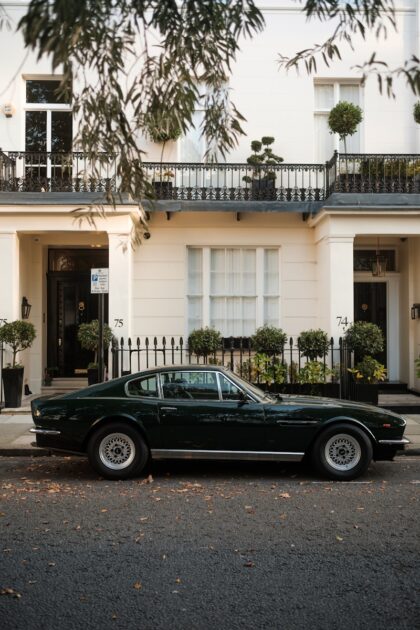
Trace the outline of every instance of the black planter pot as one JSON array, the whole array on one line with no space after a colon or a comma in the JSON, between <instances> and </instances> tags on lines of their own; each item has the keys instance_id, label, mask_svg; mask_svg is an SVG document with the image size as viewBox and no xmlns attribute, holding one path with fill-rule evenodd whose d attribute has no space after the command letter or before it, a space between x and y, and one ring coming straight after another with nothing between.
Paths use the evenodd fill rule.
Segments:
<instances>
[{"instance_id":1,"label":"black planter pot","mask_svg":"<svg viewBox=\"0 0 420 630\"><path fill-rule=\"evenodd\" d=\"M340 391L338 383L316 383L312 384L290 383L285 384L273 384L269 386L259 385L257 384L260 388L268 390L272 393L298 395L319 396L333 398L339 398Z\"/></svg>"},{"instance_id":2,"label":"black planter pot","mask_svg":"<svg viewBox=\"0 0 420 630\"><path fill-rule=\"evenodd\" d=\"M172 199L172 190L173 186L172 182L166 181L153 181L153 184L155 191L157 199Z\"/></svg>"},{"instance_id":3,"label":"black planter pot","mask_svg":"<svg viewBox=\"0 0 420 630\"><path fill-rule=\"evenodd\" d=\"M378 384L360 383L354 383L350 389L350 399L359 402L370 404L377 406L378 402Z\"/></svg>"},{"instance_id":4,"label":"black planter pot","mask_svg":"<svg viewBox=\"0 0 420 630\"><path fill-rule=\"evenodd\" d=\"M252 180L252 198L255 200L272 200L276 198L275 180L271 178L264 178Z\"/></svg>"},{"instance_id":5,"label":"black planter pot","mask_svg":"<svg viewBox=\"0 0 420 630\"><path fill-rule=\"evenodd\" d=\"M2 376L4 388L5 406L7 408L18 408L21 406L23 382L24 367L19 368L7 368L2 370Z\"/></svg>"},{"instance_id":6,"label":"black planter pot","mask_svg":"<svg viewBox=\"0 0 420 630\"><path fill-rule=\"evenodd\" d=\"M98 368L88 368L87 372L88 376L88 386L93 385L98 383L99 381L99 372Z\"/></svg>"}]
</instances>

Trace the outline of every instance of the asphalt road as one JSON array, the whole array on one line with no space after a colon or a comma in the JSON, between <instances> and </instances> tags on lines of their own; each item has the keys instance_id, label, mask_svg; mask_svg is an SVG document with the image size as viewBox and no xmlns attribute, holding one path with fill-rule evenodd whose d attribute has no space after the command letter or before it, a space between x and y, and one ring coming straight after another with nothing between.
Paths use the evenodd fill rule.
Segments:
<instances>
[{"instance_id":1,"label":"asphalt road","mask_svg":"<svg viewBox=\"0 0 420 630\"><path fill-rule=\"evenodd\" d=\"M338 483L322 481L299 465L170 463L154 467L151 478L109 483L97 477L82 458L0 458L1 499L0 510L0 627L4 630L72 629L171 630L297 629L420 629L420 458L402 457L392 463L375 463L360 482Z\"/></svg>"}]
</instances>

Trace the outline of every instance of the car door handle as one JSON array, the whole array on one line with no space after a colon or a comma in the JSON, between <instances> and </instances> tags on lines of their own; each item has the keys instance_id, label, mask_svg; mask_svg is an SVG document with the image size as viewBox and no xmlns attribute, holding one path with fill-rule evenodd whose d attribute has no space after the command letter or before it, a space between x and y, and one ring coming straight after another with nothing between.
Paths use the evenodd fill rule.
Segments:
<instances>
[{"instance_id":1,"label":"car door handle","mask_svg":"<svg viewBox=\"0 0 420 630\"><path fill-rule=\"evenodd\" d=\"M165 411L172 412L177 410L177 408L175 407L162 407L159 409L163 412L167 412Z\"/></svg>"}]
</instances>

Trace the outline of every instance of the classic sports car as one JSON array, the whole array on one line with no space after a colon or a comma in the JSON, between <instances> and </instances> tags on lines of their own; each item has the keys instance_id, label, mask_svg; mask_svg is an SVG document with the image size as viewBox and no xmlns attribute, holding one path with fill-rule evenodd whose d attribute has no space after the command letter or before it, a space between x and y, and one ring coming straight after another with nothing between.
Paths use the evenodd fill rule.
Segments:
<instances>
[{"instance_id":1,"label":"classic sports car","mask_svg":"<svg viewBox=\"0 0 420 630\"><path fill-rule=\"evenodd\" d=\"M350 480L364 473L371 460L390 460L408 441L403 435L406 421L397 414L371 406L333 399L298 396L271 396L222 367L206 365L157 368L129 375L67 394L31 401L37 446L88 454L91 465L107 479L123 479L141 473L150 459L194 459L299 461L306 457L310 458L320 473L332 479Z\"/></svg>"}]
</instances>

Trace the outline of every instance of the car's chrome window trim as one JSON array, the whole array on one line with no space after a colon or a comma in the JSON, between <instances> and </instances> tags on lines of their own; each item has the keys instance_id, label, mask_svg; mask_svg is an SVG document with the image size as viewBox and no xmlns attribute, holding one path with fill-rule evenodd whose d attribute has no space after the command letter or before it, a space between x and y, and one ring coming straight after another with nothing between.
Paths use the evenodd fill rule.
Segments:
<instances>
[{"instance_id":1,"label":"car's chrome window trim","mask_svg":"<svg viewBox=\"0 0 420 630\"><path fill-rule=\"evenodd\" d=\"M200 370L196 370L192 368L184 369L161 370L159 373L160 388L160 392L162 400L176 400L179 402L194 402L198 403L203 402L219 402L223 400L221 396L221 390L219 382L219 377L220 371L213 369ZM209 374L215 374L218 394L218 398L200 399L190 398L192 399L184 399L168 398L164 397L163 391L163 387L162 378L163 374L172 374L178 372L186 373Z\"/></svg>"},{"instance_id":2,"label":"car's chrome window trim","mask_svg":"<svg viewBox=\"0 0 420 630\"><path fill-rule=\"evenodd\" d=\"M254 402L261 402L258 400L247 390L245 390L241 387L225 373L217 370L217 376L219 391L220 400L224 402L239 402L239 400L229 399L223 399L223 393L221 388L220 377L222 376L238 389L246 394L246 396Z\"/></svg>"},{"instance_id":3,"label":"car's chrome window trim","mask_svg":"<svg viewBox=\"0 0 420 630\"><path fill-rule=\"evenodd\" d=\"M159 378L159 372L154 374L146 375L131 379L127 381L124 385L124 391L127 397L131 398L149 400L157 400L161 398L161 394ZM133 394L129 393L128 388L130 383L139 380L148 379L146 378L151 378L154 376L156 377L158 392L158 396L143 396L140 394Z\"/></svg>"}]
</instances>

